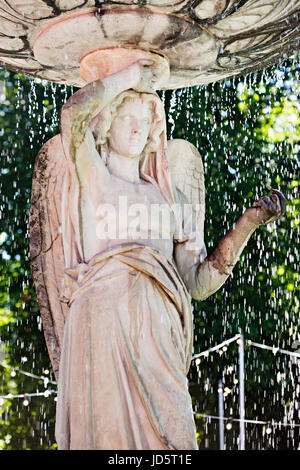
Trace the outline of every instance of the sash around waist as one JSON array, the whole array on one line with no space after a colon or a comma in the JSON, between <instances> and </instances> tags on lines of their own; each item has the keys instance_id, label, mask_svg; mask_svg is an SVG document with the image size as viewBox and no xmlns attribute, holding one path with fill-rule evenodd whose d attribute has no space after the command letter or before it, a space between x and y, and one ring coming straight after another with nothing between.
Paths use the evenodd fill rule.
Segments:
<instances>
[{"instance_id":1,"label":"sash around waist","mask_svg":"<svg viewBox=\"0 0 300 470\"><path fill-rule=\"evenodd\" d=\"M174 264L169 261L165 255L158 250L150 246L141 245L134 243L130 243L107 251L96 254L87 262L83 262L73 268L68 268L64 270L63 287L60 299L63 302L67 302L69 306L84 292L91 287L95 286L95 282L100 282L104 280L111 279L123 274L135 271L145 274L154 282L158 283L165 295L171 299L183 321L183 331L186 342L186 352L188 363L191 356L193 327L193 318L191 301L191 297L186 288ZM114 263L117 259L118 263ZM112 270L108 269L111 266Z\"/></svg>"}]
</instances>

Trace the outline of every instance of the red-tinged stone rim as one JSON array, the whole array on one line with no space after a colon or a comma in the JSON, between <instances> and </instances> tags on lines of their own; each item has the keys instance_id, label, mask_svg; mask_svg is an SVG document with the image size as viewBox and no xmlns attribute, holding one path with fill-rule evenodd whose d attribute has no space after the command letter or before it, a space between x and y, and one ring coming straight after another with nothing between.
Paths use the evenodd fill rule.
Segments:
<instances>
[{"instance_id":1,"label":"red-tinged stone rim","mask_svg":"<svg viewBox=\"0 0 300 470\"><path fill-rule=\"evenodd\" d=\"M95 8L77 12L53 19L42 27L34 39L33 48L35 58L44 68L61 70L61 75L71 73L77 81L81 80L82 84L92 80L92 76L96 79L88 63L91 59L91 54L98 55L100 50L105 51L102 58L105 63L105 54L109 54L116 49L129 50L127 64L132 63L131 58L135 53L139 56L152 54L159 77L156 90L162 87L168 88L170 75L168 65L176 69L184 60L183 48L185 43L189 43L189 56L198 61L195 56L199 55L197 43L206 44L205 49L199 58L200 65L206 66L207 62L214 63L218 52L218 47L215 39L194 22L181 16L160 11L156 9L141 8L129 5L99 9ZM126 67L126 54L120 56L122 64L121 69ZM99 71L98 78L110 74ZM190 45L191 41L195 43L195 47ZM204 64L200 63L204 56ZM112 67L113 72L119 70Z\"/></svg>"},{"instance_id":2,"label":"red-tinged stone rim","mask_svg":"<svg viewBox=\"0 0 300 470\"><path fill-rule=\"evenodd\" d=\"M251 0L211 0L207 2L200 0L160 0L147 0L146 4L141 0L102 0L100 9L98 0L90 0L86 2L35 0L24 2L12 0L0 0L0 65L41 79L81 87L86 84L80 74L80 60L83 55L96 49L129 44L140 49L151 50L165 54L170 64L170 77L162 89L172 89L210 83L260 70L294 55L299 50L300 32L299 28L300 0L274 0L270 2L255 2ZM79 30L73 25L64 26L67 18L78 22ZM64 48L69 39L73 45L66 49L58 61L60 48ZM37 45L41 39L44 57L38 57ZM101 37L101 30L105 31L105 35ZM93 35L89 35L89 25ZM76 33L84 45L76 38ZM87 17L87 26L83 25ZM49 34L53 27L55 32ZM123 17L124 12L130 13Z\"/></svg>"},{"instance_id":3,"label":"red-tinged stone rim","mask_svg":"<svg viewBox=\"0 0 300 470\"><path fill-rule=\"evenodd\" d=\"M45 33L48 29L50 29L56 24L66 21L66 19L72 19L70 18L91 14L89 13L94 13L102 10L99 8L89 8L91 9L86 9L81 11L77 11L73 13L68 13L54 18L49 20L38 32L34 39L33 47L33 51L34 51L35 45L41 35Z\"/></svg>"},{"instance_id":4,"label":"red-tinged stone rim","mask_svg":"<svg viewBox=\"0 0 300 470\"><path fill-rule=\"evenodd\" d=\"M100 16L106 13L118 14L119 13L130 13L128 12L150 15L156 15L168 17L171 21L173 19L191 26L191 27L199 29L199 34L205 29L189 18L173 13L165 12L155 8L145 8L133 5L119 6L110 5L103 8L91 8L66 14L52 19L40 29L34 38L32 47L35 58L38 58L39 54L38 50L39 46L39 39L55 26L61 23L62 25L66 22L83 16L98 15Z\"/></svg>"},{"instance_id":5,"label":"red-tinged stone rim","mask_svg":"<svg viewBox=\"0 0 300 470\"><path fill-rule=\"evenodd\" d=\"M130 45L119 47L113 47L97 49L86 54L80 59L80 76L88 83L103 78L118 72L135 63L141 60L148 60L152 62L151 66L156 76L156 89L166 83L169 77L169 62L166 56L156 51L140 49Z\"/></svg>"},{"instance_id":6,"label":"red-tinged stone rim","mask_svg":"<svg viewBox=\"0 0 300 470\"><path fill-rule=\"evenodd\" d=\"M186 22L194 25L196 23L191 19L184 16L184 17L178 14L165 12L153 7L149 8L144 8L139 6L133 5L128 5L123 6L119 5L107 5L101 8L91 8L79 11L72 13L68 13L52 19L40 29L34 39L34 43L38 40L39 36L58 23L63 22L67 19L71 19L77 17L87 15L91 13L97 13L101 15L103 11L114 11L118 12L127 11L137 11L146 13L150 13L168 16L175 17ZM201 29L201 25L197 25L200 29ZM34 50L34 44L33 47Z\"/></svg>"}]
</instances>

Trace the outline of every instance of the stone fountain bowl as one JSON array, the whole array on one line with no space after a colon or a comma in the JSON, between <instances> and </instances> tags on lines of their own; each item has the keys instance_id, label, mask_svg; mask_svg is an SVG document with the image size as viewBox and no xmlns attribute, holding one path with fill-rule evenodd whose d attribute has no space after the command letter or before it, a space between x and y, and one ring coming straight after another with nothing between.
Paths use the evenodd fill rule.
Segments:
<instances>
[{"instance_id":1,"label":"stone fountain bowl","mask_svg":"<svg viewBox=\"0 0 300 470\"><path fill-rule=\"evenodd\" d=\"M299 48L300 31L299 26L300 0L178 0L132 0L101 2L93 0L0 0L0 65L38 78L79 87L85 86L87 79L80 65L82 58L99 49L129 48L153 53L165 58L171 70L159 84L159 89L172 89L209 83L259 70L293 55Z\"/></svg>"}]
</instances>

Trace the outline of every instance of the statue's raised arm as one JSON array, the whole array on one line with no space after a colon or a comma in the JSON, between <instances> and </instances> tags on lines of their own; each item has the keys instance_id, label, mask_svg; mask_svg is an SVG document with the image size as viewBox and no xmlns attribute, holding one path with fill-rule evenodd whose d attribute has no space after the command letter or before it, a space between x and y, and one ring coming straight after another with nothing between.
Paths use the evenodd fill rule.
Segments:
<instances>
[{"instance_id":1,"label":"statue's raised arm","mask_svg":"<svg viewBox=\"0 0 300 470\"><path fill-rule=\"evenodd\" d=\"M88 84L72 96L61 110L61 134L50 140L39 153L35 167L30 220L32 268L50 356L58 380L58 397L56 419L56 436L59 449L120 449L185 450L198 449L192 407L186 379L192 355L193 339L193 318L191 297L201 300L212 294L223 284L233 268L250 236L259 225L278 218L284 212L284 197L277 190L269 197L262 198L248 209L208 256L204 242L205 192L202 160L197 149L188 142L175 139L167 144L165 115L162 101L150 85L151 75L144 81L146 69L142 64L136 63L116 73Z\"/></svg>"},{"instance_id":2,"label":"statue's raised arm","mask_svg":"<svg viewBox=\"0 0 300 470\"><path fill-rule=\"evenodd\" d=\"M95 115L118 93L129 86L133 86L140 80L139 66L135 64L129 68L108 78L98 80L81 89L72 96L63 107L60 114L61 133L50 139L42 148L36 158L32 185L31 206L29 219L31 268L38 299L48 351L56 377L58 378L59 366L64 327L69 309L67 303L61 301L62 297L64 270L78 264L84 259L82 230L79 205L80 193L79 178L96 168L101 175L100 181L103 183L107 174L106 168L95 148L95 144L89 124Z\"/></svg>"},{"instance_id":3,"label":"statue's raised arm","mask_svg":"<svg viewBox=\"0 0 300 470\"><path fill-rule=\"evenodd\" d=\"M128 89L136 87L140 80L140 67L138 63L135 63L121 71L104 78L96 80L86 85L71 96L61 109L60 114L60 124L62 143L66 154L74 163L76 158L76 154L86 135L86 132L93 119L117 96L122 92Z\"/></svg>"}]
</instances>

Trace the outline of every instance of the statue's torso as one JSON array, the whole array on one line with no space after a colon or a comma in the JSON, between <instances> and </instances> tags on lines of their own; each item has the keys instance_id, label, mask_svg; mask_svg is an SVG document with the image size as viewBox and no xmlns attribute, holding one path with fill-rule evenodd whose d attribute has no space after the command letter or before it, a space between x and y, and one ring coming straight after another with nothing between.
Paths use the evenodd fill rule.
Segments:
<instances>
[{"instance_id":1,"label":"statue's torso","mask_svg":"<svg viewBox=\"0 0 300 470\"><path fill-rule=\"evenodd\" d=\"M138 184L132 183L111 175L109 184L101 185L101 179L97 177L97 170L91 179L81 185L81 195L80 199L84 255L86 261L96 254L129 242L134 242L145 245L149 245L161 251L168 259L172 260L173 250L173 238L175 226L173 212L163 197L159 189L150 183L144 182Z\"/></svg>"}]
</instances>

